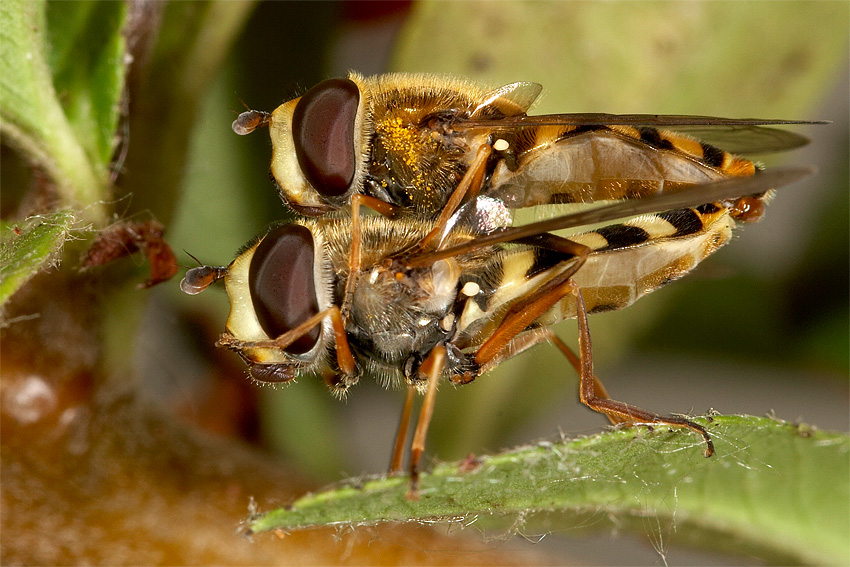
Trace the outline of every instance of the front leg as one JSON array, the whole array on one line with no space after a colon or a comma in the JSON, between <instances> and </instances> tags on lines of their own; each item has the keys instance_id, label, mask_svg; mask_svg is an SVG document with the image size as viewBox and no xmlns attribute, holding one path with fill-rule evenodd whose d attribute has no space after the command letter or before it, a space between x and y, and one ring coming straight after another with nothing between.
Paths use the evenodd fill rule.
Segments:
<instances>
[{"instance_id":1,"label":"front leg","mask_svg":"<svg viewBox=\"0 0 850 567\"><path fill-rule=\"evenodd\" d=\"M434 224L433 229L415 245L417 250L422 251L432 248L439 248L440 242L444 237L452 216L460 206L465 198L474 199L478 195L483 184L487 168L487 163L493 151L491 144L482 144L472 162L457 187L453 192ZM436 245L431 243L436 239Z\"/></svg>"},{"instance_id":2,"label":"front leg","mask_svg":"<svg viewBox=\"0 0 850 567\"><path fill-rule=\"evenodd\" d=\"M350 347L339 308L334 305L312 316L296 327L274 339L251 341L242 340L228 333L221 334L217 345L240 351L250 348L271 348L283 350L308 333L323 321L326 316L331 318L334 336L337 364L342 374L346 377L354 377L357 371L356 362Z\"/></svg>"},{"instance_id":3,"label":"front leg","mask_svg":"<svg viewBox=\"0 0 850 567\"><path fill-rule=\"evenodd\" d=\"M396 206L367 195L358 193L351 197L351 224L352 236L349 257L349 269L340 310L343 321L347 320L352 304L356 281L359 275L362 257L361 248L362 242L359 210L361 206L367 206L386 217L391 219L395 217L401 209Z\"/></svg>"}]
</instances>

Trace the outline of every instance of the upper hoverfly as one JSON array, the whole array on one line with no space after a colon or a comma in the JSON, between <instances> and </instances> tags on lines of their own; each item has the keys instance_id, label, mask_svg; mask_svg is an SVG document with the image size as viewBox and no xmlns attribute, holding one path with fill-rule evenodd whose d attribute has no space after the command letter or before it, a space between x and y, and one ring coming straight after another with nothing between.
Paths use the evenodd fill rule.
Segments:
<instances>
[{"instance_id":1,"label":"upper hoverfly","mask_svg":"<svg viewBox=\"0 0 850 567\"><path fill-rule=\"evenodd\" d=\"M752 162L728 152L757 153L790 149L807 143L805 137L764 125L800 123L789 121L682 116L587 114L526 115L543 88L538 83L518 82L490 90L468 80L431 75L393 74L365 77L352 72L348 78L328 79L270 113L250 109L234 121L233 130L244 135L263 125L269 127L273 150L271 172L284 202L298 213L313 217L350 205L365 204L386 215L408 215L430 220L451 216L462 198L480 193L500 200L512 209L554 203L585 203L636 198L732 176L750 176L757 170ZM696 134L704 141L660 129L667 127ZM704 142L719 142L726 152Z\"/></svg>"}]
</instances>

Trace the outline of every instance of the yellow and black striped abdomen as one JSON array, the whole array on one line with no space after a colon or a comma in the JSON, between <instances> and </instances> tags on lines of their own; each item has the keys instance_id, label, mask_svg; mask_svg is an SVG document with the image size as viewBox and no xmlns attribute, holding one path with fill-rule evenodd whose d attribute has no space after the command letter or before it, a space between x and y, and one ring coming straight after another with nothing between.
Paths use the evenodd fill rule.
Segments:
<instances>
[{"instance_id":1,"label":"yellow and black striped abdomen","mask_svg":"<svg viewBox=\"0 0 850 567\"><path fill-rule=\"evenodd\" d=\"M655 149L677 152L699 161L707 166L715 168L726 176L741 176L754 175L756 168L752 161L725 151L717 147L676 132L648 127L610 126L610 129L623 135L640 141Z\"/></svg>"},{"instance_id":2,"label":"yellow and black striped abdomen","mask_svg":"<svg viewBox=\"0 0 850 567\"><path fill-rule=\"evenodd\" d=\"M729 241L735 223L727 208L719 204L709 204L694 208L679 209L656 214L640 216L620 224L573 236L575 240L594 249L585 265L574 278L583 293L590 313L624 308L646 294L686 274L700 262ZM564 305L557 318L574 317L574 305Z\"/></svg>"},{"instance_id":3,"label":"yellow and black striped abdomen","mask_svg":"<svg viewBox=\"0 0 850 567\"><path fill-rule=\"evenodd\" d=\"M625 222L573 235L569 238L592 249L586 262L573 277L582 292L589 312L599 312L624 308L648 293L686 274L705 258L729 241L735 223L728 208L717 203L636 217ZM503 251L487 268L491 276L495 273L499 283L487 289L486 296L467 300L458 322L458 331L467 335L466 344L473 346L482 342L497 327L510 307L559 274L569 265L570 256L540 248L520 246ZM536 320L532 327L553 324L576 316L574 299L568 295Z\"/></svg>"},{"instance_id":4,"label":"yellow and black striped abdomen","mask_svg":"<svg viewBox=\"0 0 850 567\"><path fill-rule=\"evenodd\" d=\"M732 176L754 175L756 168L753 162L680 134L648 127L637 128L626 126L554 126L548 125L524 129L506 140L513 158L497 164L485 193L506 203L511 209L551 204L582 203L642 198L655 194L675 191Z\"/></svg>"}]
</instances>

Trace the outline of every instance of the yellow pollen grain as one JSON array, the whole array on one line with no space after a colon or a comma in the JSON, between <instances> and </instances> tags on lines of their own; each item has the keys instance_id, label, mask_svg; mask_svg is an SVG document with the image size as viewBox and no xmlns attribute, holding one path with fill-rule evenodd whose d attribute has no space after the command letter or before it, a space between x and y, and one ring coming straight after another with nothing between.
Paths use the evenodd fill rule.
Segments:
<instances>
[{"instance_id":1,"label":"yellow pollen grain","mask_svg":"<svg viewBox=\"0 0 850 567\"><path fill-rule=\"evenodd\" d=\"M409 128L403 125L401 118L395 117L383 123L381 129L386 135L385 143L388 150L400 156L408 166L413 167L416 165L417 159L416 147L419 145L416 139L415 133Z\"/></svg>"},{"instance_id":2,"label":"yellow pollen grain","mask_svg":"<svg viewBox=\"0 0 850 567\"><path fill-rule=\"evenodd\" d=\"M410 168L414 178L409 180L417 189L422 190L426 183L426 176L420 165L420 155L428 150L425 146L428 142L435 143L433 137L423 141L415 129L405 124L401 117L393 117L382 121L376 129L384 135L384 145L389 152L400 157L403 162Z\"/></svg>"}]
</instances>

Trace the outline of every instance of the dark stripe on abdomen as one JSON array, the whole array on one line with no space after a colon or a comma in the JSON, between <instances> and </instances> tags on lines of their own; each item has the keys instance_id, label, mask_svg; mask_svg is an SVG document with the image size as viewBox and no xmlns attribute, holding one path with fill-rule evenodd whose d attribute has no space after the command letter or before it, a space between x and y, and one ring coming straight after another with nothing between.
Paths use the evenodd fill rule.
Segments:
<instances>
[{"instance_id":1,"label":"dark stripe on abdomen","mask_svg":"<svg viewBox=\"0 0 850 567\"><path fill-rule=\"evenodd\" d=\"M532 265L526 272L525 277L530 278L539 273L552 268L564 262L571 260L575 256L564 252L556 251L544 248L534 248L533 251L534 256Z\"/></svg>"},{"instance_id":2,"label":"dark stripe on abdomen","mask_svg":"<svg viewBox=\"0 0 850 567\"><path fill-rule=\"evenodd\" d=\"M602 251L623 248L644 243L649 240L650 236L644 229L627 225L620 224L602 228L596 231L596 232L605 238L608 244L596 251Z\"/></svg>"},{"instance_id":3,"label":"dark stripe on abdomen","mask_svg":"<svg viewBox=\"0 0 850 567\"><path fill-rule=\"evenodd\" d=\"M650 127L641 127L637 129L640 135L640 139L651 146L658 149L671 150L675 148L669 140L663 139L657 129Z\"/></svg>"},{"instance_id":4,"label":"dark stripe on abdomen","mask_svg":"<svg viewBox=\"0 0 850 567\"><path fill-rule=\"evenodd\" d=\"M669 222L677 231L671 236L678 237L693 234L699 232L703 229L703 224L701 218L693 209L688 208L686 209L679 209L667 211L658 214L657 216Z\"/></svg>"},{"instance_id":5,"label":"dark stripe on abdomen","mask_svg":"<svg viewBox=\"0 0 850 567\"><path fill-rule=\"evenodd\" d=\"M567 127L564 131L560 133L555 140L556 143L566 139L586 133L603 130L608 130L607 126L599 125L577 125Z\"/></svg>"},{"instance_id":6,"label":"dark stripe on abdomen","mask_svg":"<svg viewBox=\"0 0 850 567\"><path fill-rule=\"evenodd\" d=\"M703 161L708 165L719 168L723 165L725 158L725 152L722 150L716 147L706 143L700 143L703 151Z\"/></svg>"},{"instance_id":7,"label":"dark stripe on abdomen","mask_svg":"<svg viewBox=\"0 0 850 567\"><path fill-rule=\"evenodd\" d=\"M720 211L720 207L713 203L707 203L709 204L704 204L697 207L694 209L699 213L705 215L712 214L716 213Z\"/></svg>"}]
</instances>

